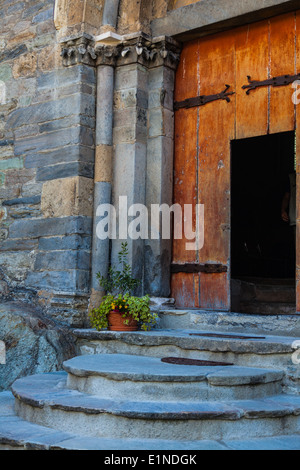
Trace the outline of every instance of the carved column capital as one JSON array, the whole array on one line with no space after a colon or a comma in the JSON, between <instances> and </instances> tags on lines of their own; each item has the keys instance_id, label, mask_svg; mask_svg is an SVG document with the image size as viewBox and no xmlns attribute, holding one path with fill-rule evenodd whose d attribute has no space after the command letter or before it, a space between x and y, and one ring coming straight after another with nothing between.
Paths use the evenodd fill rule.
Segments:
<instances>
[{"instance_id":1,"label":"carved column capital","mask_svg":"<svg viewBox=\"0 0 300 470\"><path fill-rule=\"evenodd\" d=\"M139 63L149 68L163 65L176 70L180 59L181 45L171 38L163 37L152 39L143 34L136 37L124 39L122 46L120 49L120 56L118 59L118 65L127 65L131 63Z\"/></svg>"},{"instance_id":2,"label":"carved column capital","mask_svg":"<svg viewBox=\"0 0 300 470\"><path fill-rule=\"evenodd\" d=\"M94 66L97 58L95 51L95 44L93 39L91 36L83 35L79 37L75 37L65 38L61 41L61 55L64 67L80 64L90 65Z\"/></svg>"},{"instance_id":3,"label":"carved column capital","mask_svg":"<svg viewBox=\"0 0 300 470\"><path fill-rule=\"evenodd\" d=\"M125 36L122 42L116 45L96 44L93 37L85 35L75 38L67 38L62 41L61 46L62 50L61 55L65 66L75 65L80 63L92 66L107 65L115 66L128 65L132 63L138 63L148 68L157 67L163 65L175 70L177 68L180 58L181 47L179 43L172 38L162 37L152 39L146 35L142 33L137 35Z\"/></svg>"}]
</instances>

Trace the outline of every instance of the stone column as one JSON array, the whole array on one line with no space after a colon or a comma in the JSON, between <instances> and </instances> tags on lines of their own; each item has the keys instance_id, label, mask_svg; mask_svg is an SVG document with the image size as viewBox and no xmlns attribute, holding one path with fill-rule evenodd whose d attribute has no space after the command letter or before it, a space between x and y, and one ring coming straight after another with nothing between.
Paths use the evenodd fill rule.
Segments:
<instances>
[{"instance_id":1,"label":"stone column","mask_svg":"<svg viewBox=\"0 0 300 470\"><path fill-rule=\"evenodd\" d=\"M161 52L160 56L149 69L149 95L147 151L146 205L151 215L151 205L155 204L160 206L165 203L171 208L173 195L173 163L174 141L174 122L173 101L175 78L175 71L178 61L177 56L169 56L168 48L176 47L176 43L170 40L166 41L159 38L157 45ZM168 297L170 293L170 269L172 258L172 240L163 240L161 231L163 227L159 226L159 233L154 235L145 242L145 291L156 297Z\"/></svg>"},{"instance_id":2,"label":"stone column","mask_svg":"<svg viewBox=\"0 0 300 470\"><path fill-rule=\"evenodd\" d=\"M131 63L118 64L116 71L115 104L114 115L114 160L113 203L119 215L119 201L126 196L128 208L134 204L145 204L146 145L148 96L147 91L147 69L141 64L135 62ZM112 241L112 263L117 265L118 255L123 240L127 239L128 243L130 263L136 278L143 280L143 265L144 239L132 240L126 234L129 220L118 218L117 229L120 239Z\"/></svg>"},{"instance_id":3,"label":"stone column","mask_svg":"<svg viewBox=\"0 0 300 470\"><path fill-rule=\"evenodd\" d=\"M102 23L103 26L110 27L114 30L116 29L118 16L119 6L120 0L105 0Z\"/></svg>"},{"instance_id":4,"label":"stone column","mask_svg":"<svg viewBox=\"0 0 300 470\"><path fill-rule=\"evenodd\" d=\"M113 129L113 105L114 83L114 66L101 63L97 68L97 103L96 136L95 170L94 183L94 202L93 235L92 264L92 273L91 290L90 309L98 306L104 293L100 287L97 275L99 273L103 276L107 276L109 265L110 243L110 239L102 240L97 235L97 225L101 218L97 213L99 206L103 204L111 204L111 198L112 160L113 139L112 135Z\"/></svg>"},{"instance_id":5,"label":"stone column","mask_svg":"<svg viewBox=\"0 0 300 470\"><path fill-rule=\"evenodd\" d=\"M179 59L179 44L171 39L159 38L154 41L144 34L133 35L124 42L117 61L114 112L114 159L113 202L118 212L120 197L126 196L128 205L139 204L146 206L150 215L152 204L167 204L172 205L173 165L173 96L175 72ZM150 240L150 226L148 236L133 240L128 237L130 260L135 277L142 281L141 288L137 293L142 294L146 293L160 297L169 295L171 254L172 240L163 241L160 233L158 240ZM112 245L112 263L117 264L117 256L122 240L115 240ZM125 232L124 221L119 221L118 229Z\"/></svg>"},{"instance_id":6,"label":"stone column","mask_svg":"<svg viewBox=\"0 0 300 470\"><path fill-rule=\"evenodd\" d=\"M134 239L128 237L128 225L141 214L137 213L128 215L127 210L134 204L138 204L151 214L151 204L165 204L172 205L173 173L173 96L175 72L179 59L180 47L176 41L163 37L153 40L145 34L139 33L125 37L121 44L114 46L95 46L90 39L86 39L84 45L78 44L76 49L71 42L63 51L63 56L68 63L75 60L74 55L79 54L84 62L92 62L97 69L97 112L94 193L94 202L91 295L90 308L99 304L102 295L97 278L97 272L106 275L109 265L118 265L118 255L122 241L128 240L129 252L129 260L135 277L141 280L141 288L135 293L139 295L147 293L153 296L164 297L169 295L171 254L172 240L163 240L160 232L157 239L151 239L151 229ZM99 240L96 231L98 222L97 209L100 204L111 204L115 207L117 218L117 238L112 240ZM120 204L125 206L125 214L119 214Z\"/></svg>"}]
</instances>

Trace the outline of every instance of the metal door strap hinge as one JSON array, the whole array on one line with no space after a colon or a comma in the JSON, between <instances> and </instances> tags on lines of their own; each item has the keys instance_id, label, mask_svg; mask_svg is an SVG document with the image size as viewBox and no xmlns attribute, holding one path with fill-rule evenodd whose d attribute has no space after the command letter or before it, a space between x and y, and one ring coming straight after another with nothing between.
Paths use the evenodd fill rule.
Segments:
<instances>
[{"instance_id":1,"label":"metal door strap hinge","mask_svg":"<svg viewBox=\"0 0 300 470\"><path fill-rule=\"evenodd\" d=\"M251 93L249 92L256 89L256 88L268 86L278 87L282 86L286 86L292 83L297 80L300 80L300 74L296 74L298 75L285 75L277 77L274 77L263 81L251 80L251 76L247 76L249 84L242 87L242 89L247 90L246 93L248 95Z\"/></svg>"},{"instance_id":2,"label":"metal door strap hinge","mask_svg":"<svg viewBox=\"0 0 300 470\"><path fill-rule=\"evenodd\" d=\"M226 85L226 88L220 93L212 95L204 95L187 99L183 101L177 102L174 103L174 110L177 111L177 110L185 108L185 109L195 107L206 105L207 103L219 100L226 100L229 104L230 100L230 96L235 94L235 92L227 92L231 85Z\"/></svg>"},{"instance_id":3,"label":"metal door strap hinge","mask_svg":"<svg viewBox=\"0 0 300 470\"><path fill-rule=\"evenodd\" d=\"M200 272L209 274L220 273L224 273L228 271L228 267L224 265L220 264L201 264L193 263L177 264L173 263L171 266L171 271L173 274L180 273L200 273Z\"/></svg>"}]
</instances>

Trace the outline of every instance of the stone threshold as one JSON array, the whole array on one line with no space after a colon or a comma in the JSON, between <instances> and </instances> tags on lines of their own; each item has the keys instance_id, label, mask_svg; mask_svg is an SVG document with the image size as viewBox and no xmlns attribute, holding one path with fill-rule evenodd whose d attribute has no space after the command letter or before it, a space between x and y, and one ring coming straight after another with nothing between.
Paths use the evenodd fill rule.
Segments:
<instances>
[{"instance_id":1,"label":"stone threshold","mask_svg":"<svg viewBox=\"0 0 300 470\"><path fill-rule=\"evenodd\" d=\"M162 307L159 312L159 329L192 329L199 330L230 331L235 333L266 335L300 337L300 314L286 315L273 315L251 314L195 309L184 309L164 308Z\"/></svg>"},{"instance_id":2,"label":"stone threshold","mask_svg":"<svg viewBox=\"0 0 300 470\"><path fill-rule=\"evenodd\" d=\"M292 347L295 339L289 336L280 336L266 335L263 340L259 335L257 339L252 335L250 339L240 340L238 333L236 339L227 337L229 331L223 332L219 331L220 337L206 337L207 333L215 334L216 330L203 330L203 337L199 330L154 329L148 332L141 331L131 332L98 331L94 329L73 329L72 332L78 340L93 341L103 341L107 342L114 341L120 341L130 345L154 347L152 346L170 345L179 346L184 349L223 352L251 353L256 354L291 354L296 350Z\"/></svg>"}]
</instances>

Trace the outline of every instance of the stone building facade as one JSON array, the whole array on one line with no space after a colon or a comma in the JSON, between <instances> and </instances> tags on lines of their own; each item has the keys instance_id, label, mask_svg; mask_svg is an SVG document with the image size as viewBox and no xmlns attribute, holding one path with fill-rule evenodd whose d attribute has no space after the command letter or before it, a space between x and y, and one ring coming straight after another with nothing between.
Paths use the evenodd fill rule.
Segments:
<instances>
[{"instance_id":1,"label":"stone building facade","mask_svg":"<svg viewBox=\"0 0 300 470\"><path fill-rule=\"evenodd\" d=\"M107 272L109 264L116 262L121 240L100 240L97 236L97 209L100 204L113 204L118 212L120 197L127 196L128 205L142 204L149 208L154 204L173 204L174 100L175 79L183 45L188 41L294 11L299 7L298 1L274 0L255 1L201 0L197 2L186 0L2 0L0 15L0 81L1 85L0 126L0 241L0 291L3 299L24 300L40 307L53 318L68 325L78 327L87 326L87 310L99 302L101 295L96 274ZM142 282L141 293L148 293L154 297L169 297L172 256L172 240L159 239L129 240L130 259L134 273Z\"/></svg>"}]
</instances>

